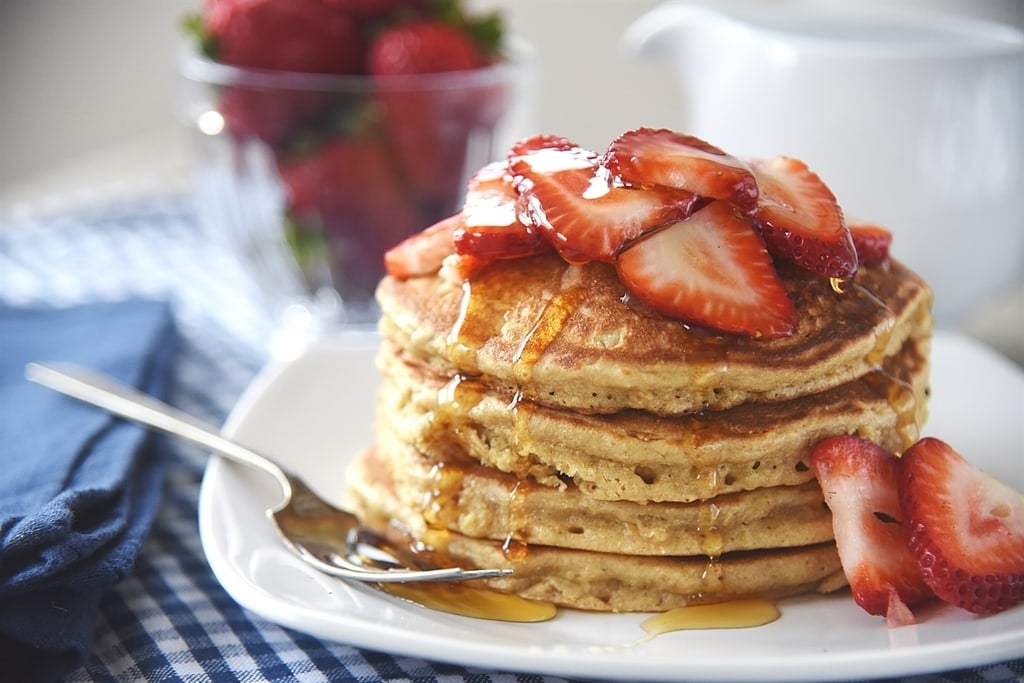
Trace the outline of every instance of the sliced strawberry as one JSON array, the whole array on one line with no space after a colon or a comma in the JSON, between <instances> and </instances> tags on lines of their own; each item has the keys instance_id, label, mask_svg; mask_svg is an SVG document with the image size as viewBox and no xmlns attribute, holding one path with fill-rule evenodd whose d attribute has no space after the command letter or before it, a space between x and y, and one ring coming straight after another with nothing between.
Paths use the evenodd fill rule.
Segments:
<instances>
[{"instance_id":1,"label":"sliced strawberry","mask_svg":"<svg viewBox=\"0 0 1024 683\"><path fill-rule=\"evenodd\" d=\"M470 179L462 212L462 225L455 231L454 238L455 249L459 254L476 256L484 260L515 258L541 253L550 249L550 245L542 233L532 225L520 222L517 207L519 196L513 186L512 177L506 161L487 164Z\"/></svg>"},{"instance_id":2,"label":"sliced strawberry","mask_svg":"<svg viewBox=\"0 0 1024 683\"><path fill-rule=\"evenodd\" d=\"M577 147L564 147L557 137L552 145L510 159L511 168L516 177L516 188L524 197L522 222L536 226L547 234L547 239L565 260L571 263L598 261L611 262L625 244L654 228L684 218L694 210L700 198L686 191L663 188L644 190L621 187L611 183L605 169L600 168L596 155Z\"/></svg>"},{"instance_id":3,"label":"sliced strawberry","mask_svg":"<svg viewBox=\"0 0 1024 683\"><path fill-rule=\"evenodd\" d=\"M795 310L779 277L761 239L746 218L727 202L715 201L688 217L631 244L618 257L616 263L620 277L633 294L663 314L720 331L767 339L789 335L795 328Z\"/></svg>"},{"instance_id":4,"label":"sliced strawberry","mask_svg":"<svg viewBox=\"0 0 1024 683\"><path fill-rule=\"evenodd\" d=\"M547 134L539 134L518 141L511 146L508 153L508 162L513 163L520 157L543 150L579 150L581 154L589 159L596 159L596 154L582 149L575 143L563 137Z\"/></svg>"},{"instance_id":5,"label":"sliced strawberry","mask_svg":"<svg viewBox=\"0 0 1024 683\"><path fill-rule=\"evenodd\" d=\"M889 261L889 250L893 237L890 231L878 225L861 221L849 221L849 227L860 265L875 266L883 265Z\"/></svg>"},{"instance_id":6,"label":"sliced strawberry","mask_svg":"<svg viewBox=\"0 0 1024 683\"><path fill-rule=\"evenodd\" d=\"M624 133L609 146L603 162L610 172L631 185L670 187L685 190L704 197L729 200L746 209L753 210L757 205L758 188L753 174L745 163L699 138L664 129L641 128Z\"/></svg>"},{"instance_id":7,"label":"sliced strawberry","mask_svg":"<svg viewBox=\"0 0 1024 683\"><path fill-rule=\"evenodd\" d=\"M902 625L911 619L909 608L925 603L935 596L922 579L917 565L906 546L906 531L899 505L898 486L901 460L878 445L855 436L841 435L820 441L811 452L810 465L823 491L826 503L832 512L834 533L843 569L857 604L870 614L887 616L890 625Z\"/></svg>"},{"instance_id":8,"label":"sliced strawberry","mask_svg":"<svg viewBox=\"0 0 1024 683\"><path fill-rule=\"evenodd\" d=\"M453 242L454 231L461 225L461 214L456 214L438 222L422 231L411 236L389 249L384 255L384 262L387 274L399 279L405 279L437 273L446 258L455 253Z\"/></svg>"},{"instance_id":9,"label":"sliced strawberry","mask_svg":"<svg viewBox=\"0 0 1024 683\"><path fill-rule=\"evenodd\" d=\"M759 189L758 204L755 214L758 226L771 254L787 259L808 270L832 278L848 278L856 272L858 265L857 255L849 229L834 195L824 182L801 161L785 157L777 157L772 159L750 161Z\"/></svg>"},{"instance_id":10,"label":"sliced strawberry","mask_svg":"<svg viewBox=\"0 0 1024 683\"><path fill-rule=\"evenodd\" d=\"M996 613L1024 601L1024 496L969 463L949 445L937 439L926 437L904 452L900 501L909 534L909 550L919 565L925 582L944 600L979 615Z\"/></svg>"}]
</instances>

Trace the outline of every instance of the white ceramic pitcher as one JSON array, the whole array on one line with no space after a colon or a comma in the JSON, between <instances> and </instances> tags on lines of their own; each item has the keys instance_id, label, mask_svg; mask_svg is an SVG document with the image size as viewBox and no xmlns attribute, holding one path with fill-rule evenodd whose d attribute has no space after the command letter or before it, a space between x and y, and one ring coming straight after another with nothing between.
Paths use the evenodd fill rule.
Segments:
<instances>
[{"instance_id":1,"label":"white ceramic pitcher","mask_svg":"<svg viewBox=\"0 0 1024 683\"><path fill-rule=\"evenodd\" d=\"M622 39L626 51L670 64L683 90L678 127L739 156L758 157L782 154L803 159L831 186L848 216L878 222L894 231L893 254L925 277L934 287L937 322L949 324L1024 276L1024 34L1011 27L955 15L856 3L800 4L736 0L705 5L679 2L658 6L628 28Z\"/></svg>"}]
</instances>

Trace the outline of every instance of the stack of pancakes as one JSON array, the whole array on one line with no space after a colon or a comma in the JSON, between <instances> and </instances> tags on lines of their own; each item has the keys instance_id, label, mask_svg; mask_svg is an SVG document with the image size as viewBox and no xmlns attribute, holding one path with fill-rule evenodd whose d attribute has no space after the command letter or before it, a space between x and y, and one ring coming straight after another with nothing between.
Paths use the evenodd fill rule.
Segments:
<instances>
[{"instance_id":1,"label":"stack of pancakes","mask_svg":"<svg viewBox=\"0 0 1024 683\"><path fill-rule=\"evenodd\" d=\"M375 442L347 471L347 502L373 527L410 538L453 565L514 568L513 575L488 581L497 590L587 610L658 611L688 604L833 590L846 584L834 543L831 516L807 462L812 445L831 434L856 433L898 453L916 439L926 411L931 293L921 279L898 263L861 268L853 279L839 284L795 269L779 269L800 316L796 334L771 341L717 334L666 318L630 297L608 264L569 265L551 254L490 264L465 281L445 269L433 276L383 280L377 294L382 311L379 367L382 375Z\"/></svg>"}]
</instances>

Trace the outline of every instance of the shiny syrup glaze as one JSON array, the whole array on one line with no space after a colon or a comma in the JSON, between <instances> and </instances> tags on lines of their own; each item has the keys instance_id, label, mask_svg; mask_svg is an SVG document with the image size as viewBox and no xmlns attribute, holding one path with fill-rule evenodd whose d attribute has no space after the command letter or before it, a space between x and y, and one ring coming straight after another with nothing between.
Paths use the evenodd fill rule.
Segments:
<instances>
[{"instance_id":1,"label":"shiny syrup glaze","mask_svg":"<svg viewBox=\"0 0 1024 683\"><path fill-rule=\"evenodd\" d=\"M672 609L649 618L640 625L648 633L653 636L681 630L706 629L725 629L748 628L766 625L778 619L780 614L775 602L764 599L757 598L720 603L696 605Z\"/></svg>"},{"instance_id":2,"label":"shiny syrup glaze","mask_svg":"<svg viewBox=\"0 0 1024 683\"><path fill-rule=\"evenodd\" d=\"M557 608L551 603L524 599L518 596L499 592L485 587L472 586L465 582L446 582L442 583L394 583L380 584L381 589L388 593L434 610L473 618L520 623L535 623L550 620L556 616Z\"/></svg>"}]
</instances>

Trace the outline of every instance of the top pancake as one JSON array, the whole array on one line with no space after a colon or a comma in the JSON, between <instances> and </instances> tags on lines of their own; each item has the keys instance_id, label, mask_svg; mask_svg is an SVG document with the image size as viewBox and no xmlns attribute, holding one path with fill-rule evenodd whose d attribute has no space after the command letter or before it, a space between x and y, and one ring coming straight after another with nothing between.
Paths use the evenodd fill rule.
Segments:
<instances>
[{"instance_id":1,"label":"top pancake","mask_svg":"<svg viewBox=\"0 0 1024 683\"><path fill-rule=\"evenodd\" d=\"M598 414L634 408L664 415L723 409L753 401L775 401L816 393L860 377L900 350L906 340L929 336L931 292L918 276L895 261L884 267L863 268L837 292L828 280L785 266L779 271L798 312L798 330L790 337L766 340L719 334L664 317L630 296L611 265L601 263L573 266L550 254L535 257L495 262L464 281L442 273L402 281L387 276L378 287L382 335L403 350L449 375L483 376L487 382L540 404Z\"/></svg>"}]
</instances>

